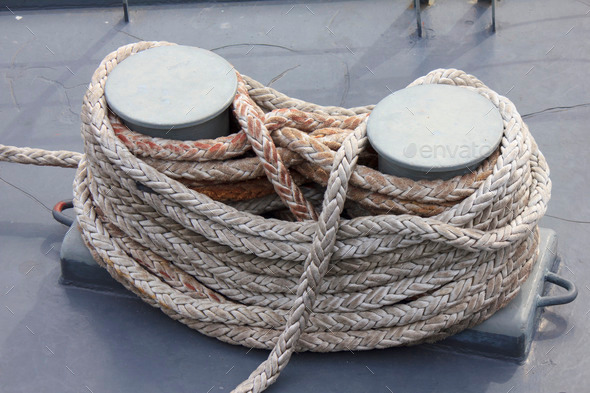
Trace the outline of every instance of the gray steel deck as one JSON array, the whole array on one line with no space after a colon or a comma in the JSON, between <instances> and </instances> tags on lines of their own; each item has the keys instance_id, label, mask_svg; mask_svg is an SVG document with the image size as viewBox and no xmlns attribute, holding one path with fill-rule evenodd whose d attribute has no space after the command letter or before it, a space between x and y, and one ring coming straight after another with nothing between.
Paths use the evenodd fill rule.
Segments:
<instances>
[{"instance_id":1,"label":"gray steel deck","mask_svg":"<svg viewBox=\"0 0 590 393\"><path fill-rule=\"evenodd\" d=\"M524 365L415 347L366 352L296 355L271 392L531 392L588 392L590 271L586 269L590 214L589 153L590 85L586 74L590 64L590 1L506 0L497 3L497 33L489 31L491 9L486 4L455 0L442 0L423 10L424 38L417 38L411 1L350 1L295 3L275 1L131 7L131 23L125 26L121 8L38 11L3 10L0 14L0 143L54 149L83 150L78 128L81 100L93 70L107 53L124 44L141 40L165 40L214 50L234 64L238 70L293 96L322 104L353 106L374 103L434 68L455 67L476 75L492 88L514 100L550 164L554 190L547 217L540 224L558 232L562 275L576 282L581 293L574 303L545 311L530 355ZM70 198L74 170L34 167L0 163L0 392L228 392L265 358L266 352L232 346L204 337L135 299L102 294L58 285L60 243L67 229L53 220L48 209L58 200Z\"/></svg>"}]
</instances>

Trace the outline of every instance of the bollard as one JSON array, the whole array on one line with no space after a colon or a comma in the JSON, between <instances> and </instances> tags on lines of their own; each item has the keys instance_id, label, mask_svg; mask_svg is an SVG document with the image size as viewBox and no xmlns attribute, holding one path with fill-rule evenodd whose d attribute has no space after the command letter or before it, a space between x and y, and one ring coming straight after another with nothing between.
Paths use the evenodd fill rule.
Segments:
<instances>
[{"instance_id":1,"label":"bollard","mask_svg":"<svg viewBox=\"0 0 590 393\"><path fill-rule=\"evenodd\" d=\"M387 174L414 179L446 179L472 172L499 147L503 132L503 123L499 110L487 99L472 89L448 85L432 84L415 86L400 90L388 96L378 103L370 115L367 126L367 133L371 144L378 154L379 171Z\"/></svg>"},{"instance_id":2,"label":"bollard","mask_svg":"<svg viewBox=\"0 0 590 393\"><path fill-rule=\"evenodd\" d=\"M143 51L131 56L122 62L110 73L105 88L105 97L110 108L132 130L154 137L182 140L212 139L230 134L230 107L237 91L237 77L232 65L221 57L207 50L188 46L175 45L158 47Z\"/></svg>"}]
</instances>

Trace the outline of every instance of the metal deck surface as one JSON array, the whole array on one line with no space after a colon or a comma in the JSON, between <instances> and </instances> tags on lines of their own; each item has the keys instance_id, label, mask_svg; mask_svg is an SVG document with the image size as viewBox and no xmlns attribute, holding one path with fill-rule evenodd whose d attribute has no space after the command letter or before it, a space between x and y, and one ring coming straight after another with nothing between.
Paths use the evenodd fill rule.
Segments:
<instances>
[{"instance_id":1,"label":"metal deck surface","mask_svg":"<svg viewBox=\"0 0 590 393\"><path fill-rule=\"evenodd\" d=\"M122 45L140 40L164 40L211 49L233 63L238 70L295 97L318 103L352 106L374 103L434 68L456 67L478 76L484 83L512 100L523 115L551 168L553 196L541 225L555 230L559 236L560 274L576 282L580 294L574 303L545 310L528 359L522 364L442 352L422 347L328 354L297 354L269 392L581 392L588 391L590 271L586 269L590 216L589 134L590 90L587 74L590 63L590 3L582 1L506 0L497 3L497 33L489 31L491 11L487 3L441 0L423 10L424 37L418 39L411 1L348 1L295 3L267 1L131 7L131 23L125 26L121 8L38 11L0 11L0 144L83 151L79 132L81 100L92 73L104 55ZM58 283L60 243L67 229L52 219L49 209L56 201L70 198L74 170L0 163L0 392L228 392L266 357L266 352L228 345L198 334L138 300L62 286Z\"/></svg>"}]
</instances>

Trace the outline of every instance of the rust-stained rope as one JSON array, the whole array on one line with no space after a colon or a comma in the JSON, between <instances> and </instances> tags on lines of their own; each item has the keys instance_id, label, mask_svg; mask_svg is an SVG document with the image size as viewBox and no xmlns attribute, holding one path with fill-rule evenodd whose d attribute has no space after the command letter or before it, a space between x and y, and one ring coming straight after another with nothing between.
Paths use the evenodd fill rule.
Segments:
<instances>
[{"instance_id":1,"label":"rust-stained rope","mask_svg":"<svg viewBox=\"0 0 590 393\"><path fill-rule=\"evenodd\" d=\"M269 356L235 392L260 392L274 382L294 351L360 350L413 344L441 339L485 320L514 297L530 271L538 252L538 221L545 212L551 189L547 164L513 104L471 76L457 70L435 70L412 84L444 83L466 87L489 99L500 110L505 128L500 148L473 173L443 181L415 181L383 174L374 169L375 155L367 146L366 120L372 106L349 109L319 106L290 98L238 73L239 87L233 107L240 129L232 135L214 140L178 141L147 137L127 129L108 109L103 89L111 69L133 53L169 43L141 42L121 47L106 57L93 76L81 111L85 154L0 146L0 160L30 164L78 167L74 188L74 205L83 238L96 260L128 289L177 320L205 334L233 344L272 349Z\"/></svg>"}]
</instances>

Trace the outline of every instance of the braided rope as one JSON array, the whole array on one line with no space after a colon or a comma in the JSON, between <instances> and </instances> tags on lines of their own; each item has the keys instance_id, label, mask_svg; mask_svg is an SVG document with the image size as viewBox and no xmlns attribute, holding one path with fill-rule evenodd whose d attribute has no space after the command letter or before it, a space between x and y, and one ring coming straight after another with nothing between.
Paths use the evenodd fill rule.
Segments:
<instances>
[{"instance_id":1,"label":"braided rope","mask_svg":"<svg viewBox=\"0 0 590 393\"><path fill-rule=\"evenodd\" d=\"M444 181L417 181L385 175L374 169L375 154L367 145L366 120L372 106L349 109L319 106L288 97L238 73L239 88L232 108L241 128L235 134L214 140L178 141L147 137L127 129L108 109L103 91L108 75L118 63L137 52L169 43L141 42L119 48L104 59L93 76L82 107L82 132L85 154L0 146L0 160L28 164L78 167L74 183L74 205L84 241L99 264L128 289L173 318L205 334L233 344L272 350L269 356L234 392L261 392L278 378L294 351L328 351L373 349L438 340L484 321L514 297L530 271L538 253L538 221L545 212L551 189L548 165L513 104L473 77L457 70L435 70L411 84L443 83L471 88L497 106L505 123L501 147L473 173ZM283 207L288 209L274 216L299 220L273 218L271 213Z\"/></svg>"}]
</instances>

